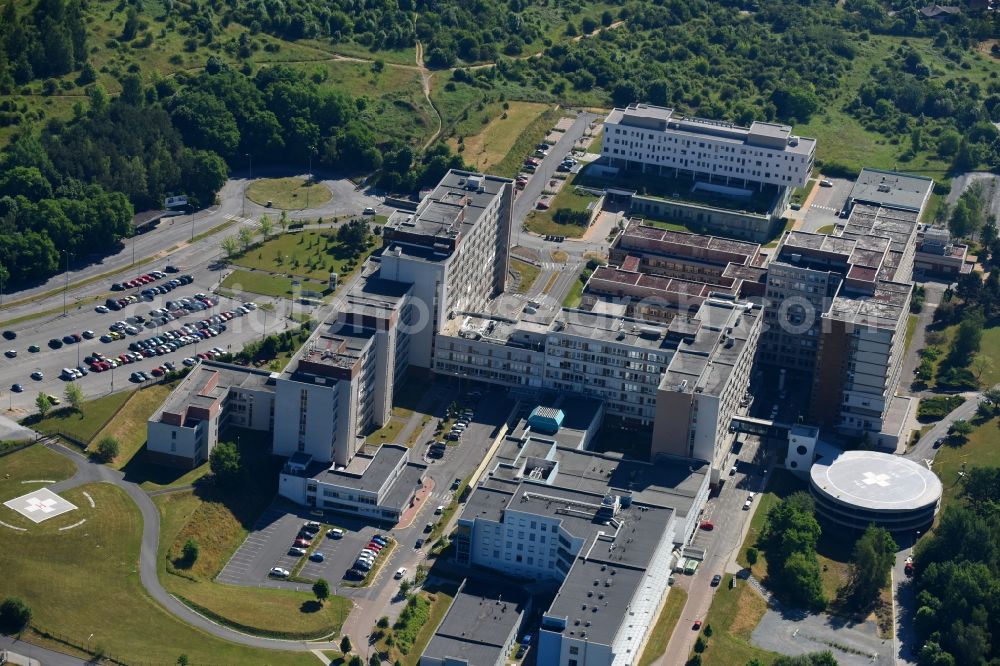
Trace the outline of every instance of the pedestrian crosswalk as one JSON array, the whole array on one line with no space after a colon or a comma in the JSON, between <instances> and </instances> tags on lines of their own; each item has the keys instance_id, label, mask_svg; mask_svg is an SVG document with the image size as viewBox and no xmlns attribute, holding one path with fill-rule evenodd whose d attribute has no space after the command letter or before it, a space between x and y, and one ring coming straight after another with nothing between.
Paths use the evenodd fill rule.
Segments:
<instances>
[{"instance_id":1,"label":"pedestrian crosswalk","mask_svg":"<svg viewBox=\"0 0 1000 666\"><path fill-rule=\"evenodd\" d=\"M811 204L810 208L815 208L825 210L836 213L839 212L839 209L833 207L815 204Z\"/></svg>"}]
</instances>

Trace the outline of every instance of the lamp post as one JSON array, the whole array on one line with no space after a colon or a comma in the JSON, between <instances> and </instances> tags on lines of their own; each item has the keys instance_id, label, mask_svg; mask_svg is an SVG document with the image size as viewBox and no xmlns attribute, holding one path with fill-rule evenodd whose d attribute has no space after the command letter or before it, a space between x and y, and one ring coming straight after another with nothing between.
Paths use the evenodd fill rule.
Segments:
<instances>
[{"instance_id":1,"label":"lamp post","mask_svg":"<svg viewBox=\"0 0 1000 666\"><path fill-rule=\"evenodd\" d=\"M136 233L133 229L132 244L132 266L136 265L135 264L135 247L136 237Z\"/></svg>"},{"instance_id":2,"label":"lamp post","mask_svg":"<svg viewBox=\"0 0 1000 666\"><path fill-rule=\"evenodd\" d=\"M68 266L70 254L65 250L62 252L65 256L65 272L64 295L64 308L63 315L65 316L67 313L67 299L68 285L69 271Z\"/></svg>"},{"instance_id":3,"label":"lamp post","mask_svg":"<svg viewBox=\"0 0 1000 666\"><path fill-rule=\"evenodd\" d=\"M243 193L242 210L241 217L245 217L246 191L249 183L252 179L252 155L249 153L244 154L248 157L249 161L249 172L247 181L244 185L243 189Z\"/></svg>"}]
</instances>

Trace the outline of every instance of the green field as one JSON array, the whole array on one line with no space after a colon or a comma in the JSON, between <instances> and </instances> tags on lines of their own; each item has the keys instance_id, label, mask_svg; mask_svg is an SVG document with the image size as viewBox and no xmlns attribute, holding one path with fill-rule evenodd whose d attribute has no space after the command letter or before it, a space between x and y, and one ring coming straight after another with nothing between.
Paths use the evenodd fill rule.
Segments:
<instances>
[{"instance_id":1,"label":"green field","mask_svg":"<svg viewBox=\"0 0 1000 666\"><path fill-rule=\"evenodd\" d=\"M443 619L458 589L458 583L444 581L439 584L425 584L421 590L415 594L409 614L404 621L397 622L386 634L393 637L393 645L388 645L383 637L376 644L380 653L388 653L392 664L397 660L405 666L417 666L424 648Z\"/></svg>"},{"instance_id":2,"label":"green field","mask_svg":"<svg viewBox=\"0 0 1000 666\"><path fill-rule=\"evenodd\" d=\"M935 458L933 469L941 480L943 487L942 505L954 500L961 490L961 474L963 466L1000 467L1000 419L992 418L976 427L965 443L957 446L948 442L939 449Z\"/></svg>"},{"instance_id":3,"label":"green field","mask_svg":"<svg viewBox=\"0 0 1000 666\"><path fill-rule=\"evenodd\" d=\"M476 133L470 136L464 136L461 145L456 137L448 140L449 147L461 154L465 162L478 171L491 174L493 166L503 161L519 138L530 125L544 113L549 105L527 102L516 102L508 102L506 110L501 103L489 108L493 118ZM484 114L485 119L491 117Z\"/></svg>"},{"instance_id":4,"label":"green field","mask_svg":"<svg viewBox=\"0 0 1000 666\"><path fill-rule=\"evenodd\" d=\"M246 189L246 197L257 204L279 209L292 210L300 210L319 206L326 203L332 198L332 194L327 186L322 183L307 183L307 179L299 177L288 177L284 178L264 179L254 180Z\"/></svg>"},{"instance_id":5,"label":"green field","mask_svg":"<svg viewBox=\"0 0 1000 666\"><path fill-rule=\"evenodd\" d=\"M70 514L35 526L5 507L0 507L3 521L29 528L27 533L5 532L6 547L0 550L0 566L6 572L0 580L0 596L17 595L25 599L33 610L32 627L79 650L88 646L93 650L102 650L110 657L132 663L148 662L151 656L162 662L172 662L185 653L192 663L302 664L302 654L249 649L208 636L175 618L153 602L143 591L136 569L139 553L141 518L138 510L123 492L110 484L91 484L63 492L65 498L79 507ZM4 457L4 472L11 475L1 487L6 495L18 485L16 495L24 491L20 479L55 478L68 475L70 462L41 447L33 447ZM62 649L68 649L32 632L27 638ZM58 528L86 518L85 526L61 532ZM87 491L97 506L92 509L82 492Z\"/></svg>"},{"instance_id":6,"label":"green field","mask_svg":"<svg viewBox=\"0 0 1000 666\"><path fill-rule=\"evenodd\" d=\"M520 280L517 287L514 291L521 294L527 293L530 290L540 273L540 268L528 262L517 259L510 259L510 269L519 274Z\"/></svg>"},{"instance_id":7,"label":"green field","mask_svg":"<svg viewBox=\"0 0 1000 666\"><path fill-rule=\"evenodd\" d=\"M671 636L679 620L688 596L686 591L680 588L675 587L670 589L667 598L651 632L637 666L651 666L665 651Z\"/></svg>"},{"instance_id":8,"label":"green field","mask_svg":"<svg viewBox=\"0 0 1000 666\"><path fill-rule=\"evenodd\" d=\"M119 470L127 465L146 442L147 421L159 407L179 382L173 382L162 384L157 384L141 390L130 393L129 399L113 419L91 439L91 444L95 445L105 436L115 437L120 443L119 455L110 465Z\"/></svg>"},{"instance_id":9,"label":"green field","mask_svg":"<svg viewBox=\"0 0 1000 666\"><path fill-rule=\"evenodd\" d=\"M39 432L46 434L65 434L84 444L89 443L123 404L129 399L134 391L127 390L88 400L84 404L80 413L62 405L60 409L53 410L45 419L38 420L36 415L25 419L24 423ZM63 396L56 396L61 399L66 402Z\"/></svg>"},{"instance_id":10,"label":"green field","mask_svg":"<svg viewBox=\"0 0 1000 666\"><path fill-rule=\"evenodd\" d=\"M528 230L540 235L559 235L571 238L578 238L583 236L588 228L583 226L574 224L562 224L555 222L553 218L556 211L560 209L568 209L574 211L587 211L589 205L597 201L598 197L581 190L576 190L574 185L575 177L570 175L566 180L559 192L553 197L547 210L533 210L527 217L525 225Z\"/></svg>"},{"instance_id":11,"label":"green field","mask_svg":"<svg viewBox=\"0 0 1000 666\"><path fill-rule=\"evenodd\" d=\"M67 458L39 445L33 445L26 448L7 455L0 458L0 467L4 472L0 477L0 502L25 494L38 485L33 484L21 484L22 481L35 480L60 481L70 477L75 471L75 464ZM5 507L0 507L0 512L6 522L14 522L19 525L28 526L28 522ZM5 538L9 534L4 532Z\"/></svg>"},{"instance_id":12,"label":"green field","mask_svg":"<svg viewBox=\"0 0 1000 666\"><path fill-rule=\"evenodd\" d=\"M493 173L506 177L513 177L518 174L525 160L534 152L535 148L548 134L558 121L565 113L555 109L550 109L539 116L518 136L504 158L493 169Z\"/></svg>"},{"instance_id":13,"label":"green field","mask_svg":"<svg viewBox=\"0 0 1000 666\"><path fill-rule=\"evenodd\" d=\"M754 659L765 665L770 664L777 655L752 646L750 640L753 631L767 610L767 602L744 581L738 581L735 589L730 588L731 574L726 574L718 588L709 611L703 622L702 633L705 625L711 625L713 632L711 637L706 638L707 648L702 654L703 664L723 664L744 665Z\"/></svg>"},{"instance_id":14,"label":"green field","mask_svg":"<svg viewBox=\"0 0 1000 666\"><path fill-rule=\"evenodd\" d=\"M362 263L377 247L376 238L372 239L367 251L353 258L341 243L336 240L335 231L306 230L280 234L251 247L245 252L231 260L231 264L255 270L309 279L322 284L324 288L328 284L330 272L337 272L342 282L351 270ZM303 284L303 288L320 290ZM287 288L290 293L290 282Z\"/></svg>"}]
</instances>

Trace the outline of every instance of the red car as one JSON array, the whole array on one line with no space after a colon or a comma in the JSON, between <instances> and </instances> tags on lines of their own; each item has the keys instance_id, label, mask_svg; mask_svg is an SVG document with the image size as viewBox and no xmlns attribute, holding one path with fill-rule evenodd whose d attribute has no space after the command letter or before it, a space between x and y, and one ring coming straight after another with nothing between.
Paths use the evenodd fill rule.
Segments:
<instances>
[{"instance_id":1,"label":"red car","mask_svg":"<svg viewBox=\"0 0 1000 666\"><path fill-rule=\"evenodd\" d=\"M692 629L696 631L700 629L702 625L702 621L699 619L693 623Z\"/></svg>"},{"instance_id":2,"label":"red car","mask_svg":"<svg viewBox=\"0 0 1000 666\"><path fill-rule=\"evenodd\" d=\"M311 540L306 539L302 538L297 538L293 544L297 547L308 547L312 544Z\"/></svg>"},{"instance_id":3,"label":"red car","mask_svg":"<svg viewBox=\"0 0 1000 666\"><path fill-rule=\"evenodd\" d=\"M155 377L159 377L163 375L164 375L164 370L160 367L158 367L151 370L151 374Z\"/></svg>"},{"instance_id":4,"label":"red car","mask_svg":"<svg viewBox=\"0 0 1000 666\"><path fill-rule=\"evenodd\" d=\"M699 526L700 529L707 531L712 531L714 528L714 524L710 521L703 521Z\"/></svg>"}]
</instances>

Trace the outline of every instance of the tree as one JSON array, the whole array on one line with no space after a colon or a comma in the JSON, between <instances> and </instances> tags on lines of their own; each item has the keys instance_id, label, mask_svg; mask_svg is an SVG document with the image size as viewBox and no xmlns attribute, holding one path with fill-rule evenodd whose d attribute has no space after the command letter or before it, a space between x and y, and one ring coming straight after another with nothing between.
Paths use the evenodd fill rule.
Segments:
<instances>
[{"instance_id":1,"label":"tree","mask_svg":"<svg viewBox=\"0 0 1000 666\"><path fill-rule=\"evenodd\" d=\"M209 461L211 470L217 483L221 486L230 488L235 486L241 474L242 468L240 452L234 442L220 442L212 450Z\"/></svg>"},{"instance_id":2,"label":"tree","mask_svg":"<svg viewBox=\"0 0 1000 666\"><path fill-rule=\"evenodd\" d=\"M177 660L177 666L186 666L190 663L189 658L186 654L181 654Z\"/></svg>"},{"instance_id":3,"label":"tree","mask_svg":"<svg viewBox=\"0 0 1000 666\"><path fill-rule=\"evenodd\" d=\"M374 653L369 656L369 666L381 666L382 662L381 658L377 652Z\"/></svg>"},{"instance_id":4,"label":"tree","mask_svg":"<svg viewBox=\"0 0 1000 666\"><path fill-rule=\"evenodd\" d=\"M30 608L26 602L19 597L11 596L6 598L0 606L0 631L7 633L18 633L28 627L30 623L32 613Z\"/></svg>"},{"instance_id":5,"label":"tree","mask_svg":"<svg viewBox=\"0 0 1000 666\"><path fill-rule=\"evenodd\" d=\"M224 237L220 244L221 248L228 258L233 258L239 251L239 241L234 235Z\"/></svg>"},{"instance_id":6,"label":"tree","mask_svg":"<svg viewBox=\"0 0 1000 666\"><path fill-rule=\"evenodd\" d=\"M952 439L959 442L965 442L974 429L973 425L970 422L963 419L959 419L952 423L948 431L948 432Z\"/></svg>"},{"instance_id":7,"label":"tree","mask_svg":"<svg viewBox=\"0 0 1000 666\"><path fill-rule=\"evenodd\" d=\"M77 412L82 412L83 398L83 392L79 385L75 382L68 382L65 387L65 396L70 406Z\"/></svg>"},{"instance_id":8,"label":"tree","mask_svg":"<svg viewBox=\"0 0 1000 666\"><path fill-rule=\"evenodd\" d=\"M43 420L51 410L52 404L49 398L46 394L40 392L37 396L35 402L37 408L40 416Z\"/></svg>"},{"instance_id":9,"label":"tree","mask_svg":"<svg viewBox=\"0 0 1000 666\"><path fill-rule=\"evenodd\" d=\"M400 582L399 588L401 596L407 596L409 592L412 587L412 583L409 579L405 579Z\"/></svg>"},{"instance_id":10,"label":"tree","mask_svg":"<svg viewBox=\"0 0 1000 666\"><path fill-rule=\"evenodd\" d=\"M814 552L810 554L800 551L794 551L786 560L780 574L786 591L792 600L801 605L814 610L821 610L826 604L826 599L823 592L819 565Z\"/></svg>"},{"instance_id":11,"label":"tree","mask_svg":"<svg viewBox=\"0 0 1000 666\"><path fill-rule=\"evenodd\" d=\"M974 355L980 351L982 335L985 322L982 312L977 309L963 318L956 332L953 340L950 355L958 366L963 367L969 364Z\"/></svg>"},{"instance_id":12,"label":"tree","mask_svg":"<svg viewBox=\"0 0 1000 666\"><path fill-rule=\"evenodd\" d=\"M198 543L192 539L188 539L182 549L182 562L185 567L189 568L194 565L198 558L200 551Z\"/></svg>"},{"instance_id":13,"label":"tree","mask_svg":"<svg viewBox=\"0 0 1000 666\"><path fill-rule=\"evenodd\" d=\"M324 579L320 578L312 585L312 590L317 599L322 603L330 596L330 587L328 582Z\"/></svg>"},{"instance_id":14,"label":"tree","mask_svg":"<svg viewBox=\"0 0 1000 666\"><path fill-rule=\"evenodd\" d=\"M348 666L365 666L363 661L360 656L354 654L348 663Z\"/></svg>"},{"instance_id":15,"label":"tree","mask_svg":"<svg viewBox=\"0 0 1000 666\"><path fill-rule=\"evenodd\" d=\"M856 608L863 609L868 608L878 597L883 587L888 583L889 575L894 562L897 545L888 531L883 528L870 525L855 544L852 555L850 579L848 585L849 595Z\"/></svg>"},{"instance_id":16,"label":"tree","mask_svg":"<svg viewBox=\"0 0 1000 666\"><path fill-rule=\"evenodd\" d=\"M357 256L367 248L370 237L370 233L368 225L363 219L354 219L342 225L338 230L337 235L337 239L352 256Z\"/></svg>"},{"instance_id":17,"label":"tree","mask_svg":"<svg viewBox=\"0 0 1000 666\"><path fill-rule=\"evenodd\" d=\"M248 226L245 225L240 227L237 233L237 239L243 252L245 252L253 241L254 237L253 230Z\"/></svg>"},{"instance_id":18,"label":"tree","mask_svg":"<svg viewBox=\"0 0 1000 666\"><path fill-rule=\"evenodd\" d=\"M135 38L139 27L139 19L137 9L133 6L129 6L126 12L126 19L122 33L122 41L130 41Z\"/></svg>"},{"instance_id":19,"label":"tree","mask_svg":"<svg viewBox=\"0 0 1000 666\"><path fill-rule=\"evenodd\" d=\"M752 566L755 565L758 560L759 553L757 548L753 547L749 547L747 550L746 555L747 562Z\"/></svg>"},{"instance_id":20,"label":"tree","mask_svg":"<svg viewBox=\"0 0 1000 666\"><path fill-rule=\"evenodd\" d=\"M283 233L287 231L290 221L286 210L282 210L278 219L278 223Z\"/></svg>"},{"instance_id":21,"label":"tree","mask_svg":"<svg viewBox=\"0 0 1000 666\"><path fill-rule=\"evenodd\" d=\"M967 500L970 507L977 512L986 513L993 511L1000 503L1000 468L975 466L970 468L968 472L962 481L962 496Z\"/></svg>"},{"instance_id":22,"label":"tree","mask_svg":"<svg viewBox=\"0 0 1000 666\"><path fill-rule=\"evenodd\" d=\"M273 232L274 225L271 219L266 214L261 216L258 222L258 229L266 241Z\"/></svg>"},{"instance_id":23,"label":"tree","mask_svg":"<svg viewBox=\"0 0 1000 666\"><path fill-rule=\"evenodd\" d=\"M101 461L107 463L112 461L119 455L120 447L119 441L114 436L106 435L98 442L96 449L96 457Z\"/></svg>"},{"instance_id":24,"label":"tree","mask_svg":"<svg viewBox=\"0 0 1000 666\"><path fill-rule=\"evenodd\" d=\"M350 653L352 649L352 644L349 636L345 634L342 638L340 645L340 651L345 655Z\"/></svg>"}]
</instances>

